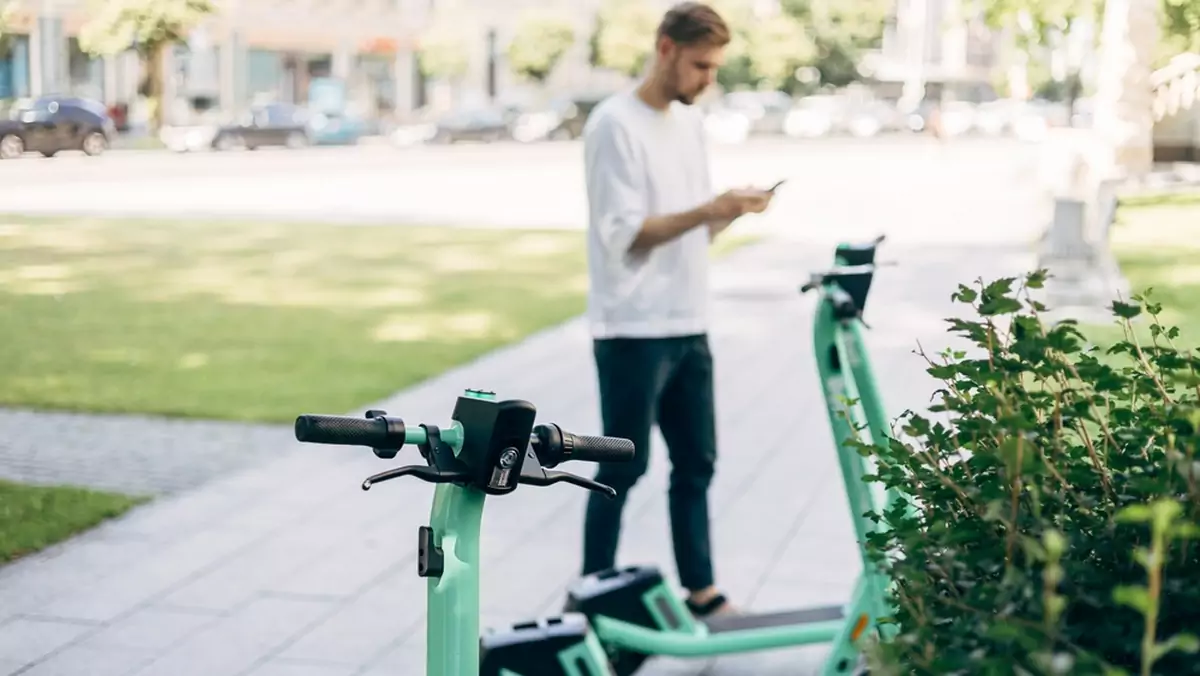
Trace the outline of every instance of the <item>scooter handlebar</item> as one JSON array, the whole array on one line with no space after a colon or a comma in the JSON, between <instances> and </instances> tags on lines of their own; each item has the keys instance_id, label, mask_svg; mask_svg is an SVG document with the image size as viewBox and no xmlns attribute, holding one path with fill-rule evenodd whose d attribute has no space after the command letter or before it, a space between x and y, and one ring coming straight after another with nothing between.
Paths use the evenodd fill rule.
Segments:
<instances>
[{"instance_id":1,"label":"scooter handlebar","mask_svg":"<svg viewBox=\"0 0 1200 676\"><path fill-rule=\"evenodd\" d=\"M636 450L633 442L627 439L614 437L579 435L564 433L565 439L569 439L572 449L569 455L569 459L592 462L625 462L633 459Z\"/></svg>"},{"instance_id":2,"label":"scooter handlebar","mask_svg":"<svg viewBox=\"0 0 1200 676\"><path fill-rule=\"evenodd\" d=\"M402 422L394 418L379 417L367 418L310 414L297 416L295 423L295 436L298 441L310 443L365 446L374 448L401 447L405 442L406 433Z\"/></svg>"}]
</instances>

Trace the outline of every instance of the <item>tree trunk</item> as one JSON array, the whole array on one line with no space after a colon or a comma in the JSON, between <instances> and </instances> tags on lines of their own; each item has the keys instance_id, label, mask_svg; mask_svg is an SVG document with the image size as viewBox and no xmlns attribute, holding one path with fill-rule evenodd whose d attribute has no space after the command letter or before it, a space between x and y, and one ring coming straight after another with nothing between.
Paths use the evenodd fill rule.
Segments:
<instances>
[{"instance_id":1,"label":"tree trunk","mask_svg":"<svg viewBox=\"0 0 1200 676\"><path fill-rule=\"evenodd\" d=\"M165 104L163 100L164 84L163 62L167 44L158 44L149 49L144 59L144 64L146 76L146 95L149 111L150 133L156 136L162 128L165 118Z\"/></svg>"},{"instance_id":2,"label":"tree trunk","mask_svg":"<svg viewBox=\"0 0 1200 676\"><path fill-rule=\"evenodd\" d=\"M1158 0L1106 0L1103 20L1096 100L1095 129L1104 146L1105 165L1101 173L1114 177L1138 176L1149 172L1152 167L1152 136L1154 123L1152 109L1153 94L1150 82L1153 61L1160 34Z\"/></svg>"}]
</instances>

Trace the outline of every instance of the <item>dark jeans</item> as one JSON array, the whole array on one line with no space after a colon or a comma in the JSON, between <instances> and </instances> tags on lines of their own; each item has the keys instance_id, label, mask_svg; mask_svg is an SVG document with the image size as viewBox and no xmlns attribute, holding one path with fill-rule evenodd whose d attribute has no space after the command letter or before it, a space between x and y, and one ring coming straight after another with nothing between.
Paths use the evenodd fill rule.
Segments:
<instances>
[{"instance_id":1,"label":"dark jeans","mask_svg":"<svg viewBox=\"0 0 1200 676\"><path fill-rule=\"evenodd\" d=\"M672 468L668 496L674 552L681 585L689 590L700 590L713 584L707 492L715 470L716 444L712 359L706 335L680 337L599 339L594 342L604 434L629 439L636 445L634 461L601 464L595 480L613 487L618 494L614 500L592 492L587 505L584 536L583 574L614 568L623 512L628 492L648 468L652 427L657 423L667 445Z\"/></svg>"}]
</instances>

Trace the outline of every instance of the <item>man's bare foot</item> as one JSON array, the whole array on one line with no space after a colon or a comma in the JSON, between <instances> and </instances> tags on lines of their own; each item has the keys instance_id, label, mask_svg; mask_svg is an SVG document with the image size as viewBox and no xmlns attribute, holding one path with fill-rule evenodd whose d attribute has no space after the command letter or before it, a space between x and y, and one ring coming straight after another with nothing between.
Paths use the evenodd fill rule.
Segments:
<instances>
[{"instance_id":1,"label":"man's bare foot","mask_svg":"<svg viewBox=\"0 0 1200 676\"><path fill-rule=\"evenodd\" d=\"M691 592L688 597L686 603L690 611L697 617L708 617L736 612L734 607L728 601L714 586Z\"/></svg>"}]
</instances>

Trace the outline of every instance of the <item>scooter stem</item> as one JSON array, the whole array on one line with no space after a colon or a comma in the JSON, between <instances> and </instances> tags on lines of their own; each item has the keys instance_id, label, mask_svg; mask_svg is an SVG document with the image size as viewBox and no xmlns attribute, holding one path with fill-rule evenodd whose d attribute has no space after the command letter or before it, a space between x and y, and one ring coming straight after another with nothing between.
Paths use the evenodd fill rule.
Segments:
<instances>
[{"instance_id":1,"label":"scooter stem","mask_svg":"<svg viewBox=\"0 0 1200 676\"><path fill-rule=\"evenodd\" d=\"M433 533L433 544L440 549L445 564L439 576L427 580L427 673L431 676L479 676L480 528L485 496L484 492L471 487L448 483L436 485L430 522Z\"/></svg>"}]
</instances>

